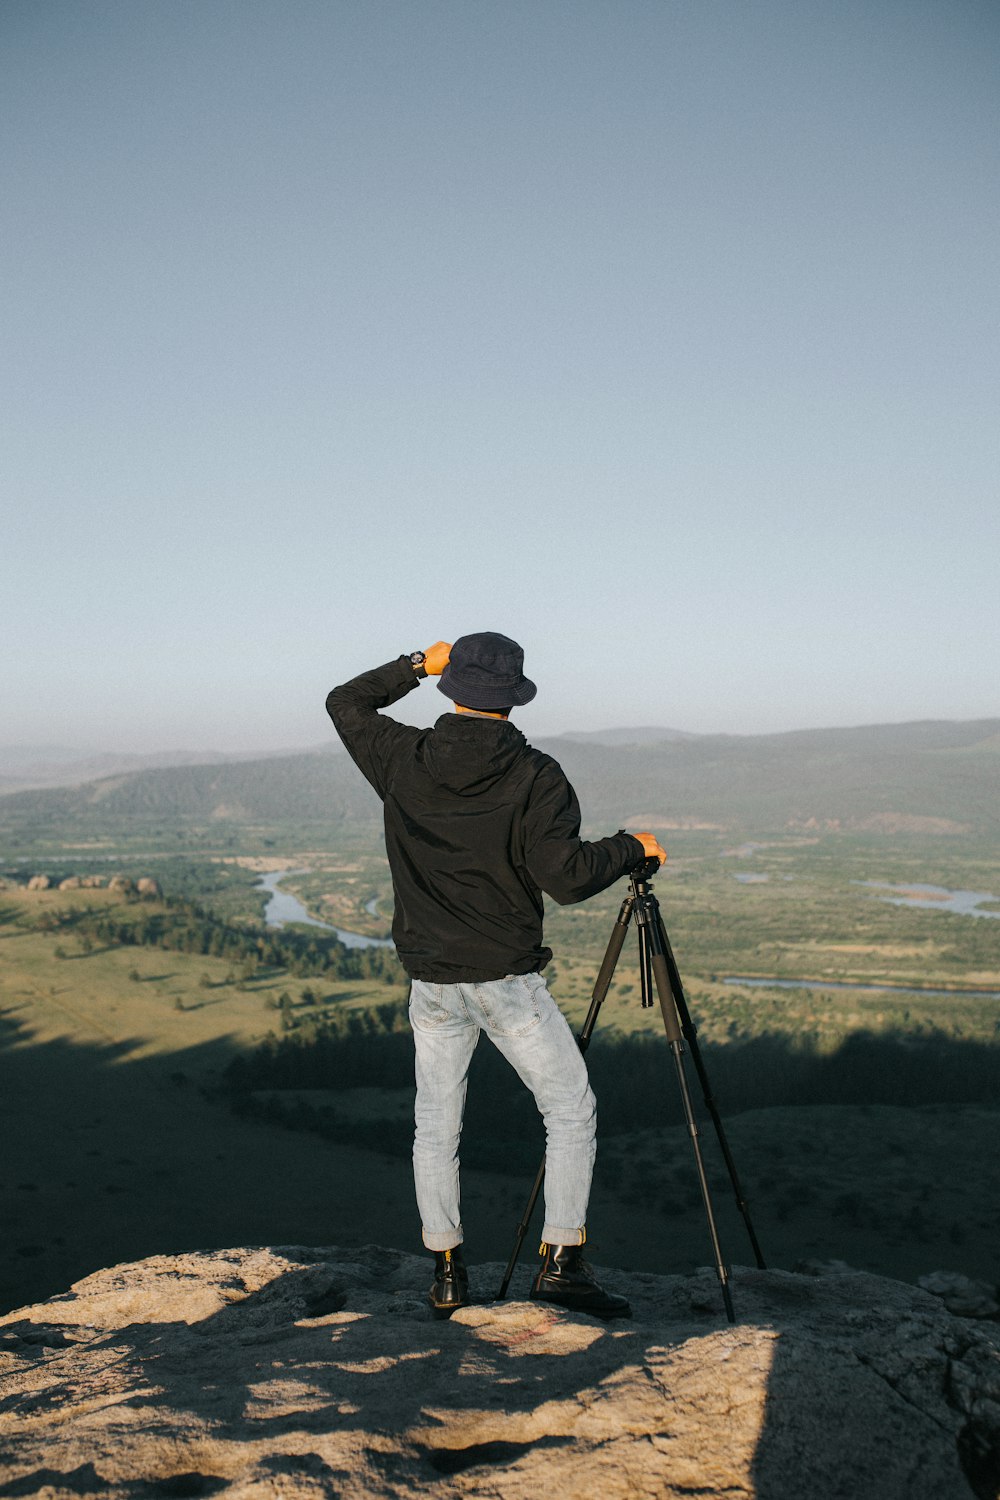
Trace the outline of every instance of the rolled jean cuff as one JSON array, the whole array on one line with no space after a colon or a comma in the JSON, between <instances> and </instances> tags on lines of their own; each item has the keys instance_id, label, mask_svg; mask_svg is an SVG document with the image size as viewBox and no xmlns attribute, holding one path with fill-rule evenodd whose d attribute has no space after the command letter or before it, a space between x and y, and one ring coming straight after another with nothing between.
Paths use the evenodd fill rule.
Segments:
<instances>
[{"instance_id":1,"label":"rolled jean cuff","mask_svg":"<svg viewBox=\"0 0 1000 1500\"><path fill-rule=\"evenodd\" d=\"M542 1230L542 1240L545 1244L567 1246L584 1244L586 1237L584 1228L577 1228L571 1229L558 1227L545 1223Z\"/></svg>"},{"instance_id":2,"label":"rolled jean cuff","mask_svg":"<svg viewBox=\"0 0 1000 1500\"><path fill-rule=\"evenodd\" d=\"M434 1233L422 1230L422 1238L424 1246L431 1251L438 1252L455 1248L464 1241L464 1235L462 1231L451 1230Z\"/></svg>"}]
</instances>

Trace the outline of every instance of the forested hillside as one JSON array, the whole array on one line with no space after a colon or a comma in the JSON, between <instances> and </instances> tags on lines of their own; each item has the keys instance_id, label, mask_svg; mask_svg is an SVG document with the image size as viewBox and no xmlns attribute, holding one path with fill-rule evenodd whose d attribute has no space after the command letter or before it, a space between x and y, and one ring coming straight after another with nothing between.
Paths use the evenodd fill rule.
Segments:
<instances>
[{"instance_id":1,"label":"forested hillside","mask_svg":"<svg viewBox=\"0 0 1000 1500\"><path fill-rule=\"evenodd\" d=\"M813 823L871 830L947 832L946 824L957 824L956 832L1000 832L1000 719L956 723L947 721L806 731L764 736L708 736L614 748L559 742L551 747L569 771L585 808L593 819L662 822L706 821L736 831L777 830Z\"/></svg>"}]
</instances>

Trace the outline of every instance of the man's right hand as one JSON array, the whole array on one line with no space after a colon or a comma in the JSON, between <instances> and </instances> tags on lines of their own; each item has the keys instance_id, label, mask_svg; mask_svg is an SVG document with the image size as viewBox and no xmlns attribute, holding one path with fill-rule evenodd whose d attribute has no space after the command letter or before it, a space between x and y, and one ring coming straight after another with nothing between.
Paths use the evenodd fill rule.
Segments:
<instances>
[{"instance_id":1,"label":"man's right hand","mask_svg":"<svg viewBox=\"0 0 1000 1500\"><path fill-rule=\"evenodd\" d=\"M424 668L428 676L440 675L449 661L451 648L451 643L439 641L425 650Z\"/></svg>"},{"instance_id":2,"label":"man's right hand","mask_svg":"<svg viewBox=\"0 0 1000 1500\"><path fill-rule=\"evenodd\" d=\"M636 832L631 835L641 842L647 858L657 858L661 866L667 861L667 851L661 845L655 836L648 832Z\"/></svg>"}]
</instances>

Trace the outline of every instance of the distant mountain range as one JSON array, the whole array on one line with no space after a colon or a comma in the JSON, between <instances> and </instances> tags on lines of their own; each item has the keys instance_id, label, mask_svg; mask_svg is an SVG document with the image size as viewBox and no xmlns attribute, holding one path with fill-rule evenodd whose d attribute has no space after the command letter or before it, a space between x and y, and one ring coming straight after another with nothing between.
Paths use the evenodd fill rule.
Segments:
<instances>
[{"instance_id":1,"label":"distant mountain range","mask_svg":"<svg viewBox=\"0 0 1000 1500\"><path fill-rule=\"evenodd\" d=\"M659 742L670 742L700 738L696 734L668 728L648 727L615 728L593 731L574 731L565 733L558 738L583 743L592 743L610 746L629 745L641 745Z\"/></svg>"},{"instance_id":2,"label":"distant mountain range","mask_svg":"<svg viewBox=\"0 0 1000 1500\"><path fill-rule=\"evenodd\" d=\"M178 766L223 764L244 761L253 761L304 753L300 750L282 749L264 752L162 751L142 755L116 752L81 751L78 747L15 745L0 747L0 796L12 791L76 785L106 777L136 771ZM335 741L332 746L315 748L337 749Z\"/></svg>"},{"instance_id":3,"label":"distant mountain range","mask_svg":"<svg viewBox=\"0 0 1000 1500\"><path fill-rule=\"evenodd\" d=\"M536 742L562 762L580 797L588 829L605 831L619 827L714 827L731 832L836 827L874 832L979 833L994 837L1000 830L1000 719L961 722L935 721L794 732L761 736L691 735L645 738L657 731L605 731ZM0 846L8 858L15 841L49 831L61 837L97 837L112 830L154 834L187 828L278 830L291 826L312 830L316 839L375 834L380 822L379 802L348 757L322 752L131 770L75 786L13 792L0 799Z\"/></svg>"},{"instance_id":4,"label":"distant mountain range","mask_svg":"<svg viewBox=\"0 0 1000 1500\"><path fill-rule=\"evenodd\" d=\"M130 772L181 766L214 765L281 758L304 754L337 752L342 748L334 735L328 741L305 750L284 748L266 751L232 752L172 750L140 754L87 750L76 747L44 745L0 745L0 796L14 791L76 785ZM570 732L560 737L573 741L614 746L698 738L683 731L654 727L640 727Z\"/></svg>"}]
</instances>

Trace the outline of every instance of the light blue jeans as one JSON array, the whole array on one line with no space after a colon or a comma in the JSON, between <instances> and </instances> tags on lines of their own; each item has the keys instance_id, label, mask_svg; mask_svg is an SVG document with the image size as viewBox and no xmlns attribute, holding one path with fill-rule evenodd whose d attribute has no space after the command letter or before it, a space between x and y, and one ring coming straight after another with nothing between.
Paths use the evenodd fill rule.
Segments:
<instances>
[{"instance_id":1,"label":"light blue jeans","mask_svg":"<svg viewBox=\"0 0 1000 1500\"><path fill-rule=\"evenodd\" d=\"M459 1149L471 1058L483 1030L532 1092L546 1128L545 1218L541 1238L550 1245L582 1244L596 1149L596 1104L578 1043L538 972L479 983L441 984L412 980L409 1011L415 1044L416 1099L413 1159L416 1193L425 1247L437 1251L452 1248L464 1241L460 1210Z\"/></svg>"}]
</instances>

